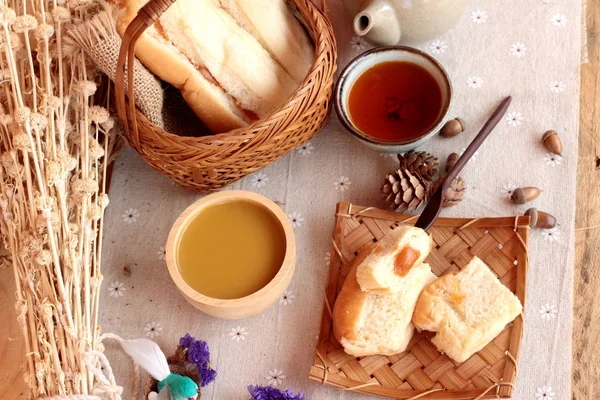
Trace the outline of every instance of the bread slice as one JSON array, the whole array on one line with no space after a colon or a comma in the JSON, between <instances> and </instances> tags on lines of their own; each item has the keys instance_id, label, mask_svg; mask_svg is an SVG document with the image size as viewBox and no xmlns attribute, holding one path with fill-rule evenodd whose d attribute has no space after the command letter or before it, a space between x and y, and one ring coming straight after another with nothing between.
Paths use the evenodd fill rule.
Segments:
<instances>
[{"instance_id":1,"label":"bread slice","mask_svg":"<svg viewBox=\"0 0 600 400\"><path fill-rule=\"evenodd\" d=\"M432 245L431 237L422 229L404 225L400 225L378 242L374 250L357 268L357 277L360 288L364 291L369 291L379 294L390 294L397 293L402 287L406 276L411 269L421 264L429 253Z\"/></svg>"},{"instance_id":2,"label":"bread slice","mask_svg":"<svg viewBox=\"0 0 600 400\"><path fill-rule=\"evenodd\" d=\"M180 90L187 103L212 132L219 133L241 127L266 116L284 103L304 79L294 78L282 65L281 58L289 64L296 63L296 74L308 71L312 63L307 53L313 54L304 32L286 7L283 0L261 0L273 6L274 10L268 15L277 21L266 20L255 13L243 14L246 27L274 24L280 27L290 27L275 40L272 32L268 35L262 30L254 30L255 36L239 24L241 14L231 11L245 8L235 6L237 0L177 0L163 14L137 41L136 55L148 69ZM117 20L117 29L122 36L126 29L146 0L116 0L121 12ZM295 45L290 44L290 49L301 48L302 54L282 54L280 49L288 40L295 40Z\"/></svg>"},{"instance_id":3,"label":"bread slice","mask_svg":"<svg viewBox=\"0 0 600 400\"><path fill-rule=\"evenodd\" d=\"M413 321L418 330L437 332L432 341L440 351L444 352L451 358L461 363L483 348L503 330L505 326L516 318L522 311L522 306L518 298L498 280L483 261L475 257L458 273L445 275L436 280L423 291L416 305Z\"/></svg>"},{"instance_id":4,"label":"bread slice","mask_svg":"<svg viewBox=\"0 0 600 400\"><path fill-rule=\"evenodd\" d=\"M296 19L285 1L275 0L221 0L221 4L242 28L252 35L287 72L296 82L302 82L314 60L314 50L305 31Z\"/></svg>"},{"instance_id":5,"label":"bread slice","mask_svg":"<svg viewBox=\"0 0 600 400\"><path fill-rule=\"evenodd\" d=\"M350 271L336 300L333 311L333 325L335 338L342 344L346 353L355 356L364 356L376 354L391 355L404 351L413 335L414 327L411 321L413 311L421 290L436 278L428 264L421 264L411 269L397 293L392 295L379 295L369 292L363 292L357 282L356 275L357 266L367 257L375 246L371 245L362 250L352 263Z\"/></svg>"}]
</instances>

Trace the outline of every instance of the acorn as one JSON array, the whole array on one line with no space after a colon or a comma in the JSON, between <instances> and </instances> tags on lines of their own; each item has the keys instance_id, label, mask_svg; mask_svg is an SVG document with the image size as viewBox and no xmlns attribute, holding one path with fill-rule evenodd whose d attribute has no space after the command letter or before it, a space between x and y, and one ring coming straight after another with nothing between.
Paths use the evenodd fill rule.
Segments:
<instances>
[{"instance_id":1,"label":"acorn","mask_svg":"<svg viewBox=\"0 0 600 400\"><path fill-rule=\"evenodd\" d=\"M543 229L552 229L557 225L557 221L555 217L545 212L540 211L536 208L529 208L524 214L530 216L530 227L535 227Z\"/></svg>"},{"instance_id":2,"label":"acorn","mask_svg":"<svg viewBox=\"0 0 600 400\"><path fill-rule=\"evenodd\" d=\"M465 122L460 118L457 118L447 121L440 131L440 135L443 137L453 137L459 134L465 130Z\"/></svg>"},{"instance_id":3,"label":"acorn","mask_svg":"<svg viewBox=\"0 0 600 400\"><path fill-rule=\"evenodd\" d=\"M553 130L548 130L542 135L542 140L546 148L551 152L558 155L562 156L563 146L562 141L559 136L557 132Z\"/></svg>"},{"instance_id":4,"label":"acorn","mask_svg":"<svg viewBox=\"0 0 600 400\"><path fill-rule=\"evenodd\" d=\"M519 204L524 204L537 198L541 194L541 190L535 187L525 187L523 188L517 188L512 192L511 199L514 203Z\"/></svg>"},{"instance_id":5,"label":"acorn","mask_svg":"<svg viewBox=\"0 0 600 400\"><path fill-rule=\"evenodd\" d=\"M452 153L448 156L445 168L446 173L448 173L454 166L458 160L459 159L459 155L456 153Z\"/></svg>"}]
</instances>

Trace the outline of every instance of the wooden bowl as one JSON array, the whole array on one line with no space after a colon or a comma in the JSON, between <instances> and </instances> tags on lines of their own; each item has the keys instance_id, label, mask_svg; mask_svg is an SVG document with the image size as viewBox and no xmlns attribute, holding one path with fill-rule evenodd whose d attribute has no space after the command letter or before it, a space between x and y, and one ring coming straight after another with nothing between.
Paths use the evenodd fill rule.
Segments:
<instances>
[{"instance_id":1,"label":"wooden bowl","mask_svg":"<svg viewBox=\"0 0 600 400\"><path fill-rule=\"evenodd\" d=\"M169 272L176 285L186 299L194 306L205 313L219 318L230 319L238 319L250 317L259 314L271 306L279 299L290 284L295 268L296 253L293 229L285 213L270 199L255 193L243 191L226 191L209 195L197 201L187 208L178 218L172 227L169 234L166 249L166 259ZM179 270L178 261L178 248L181 237L190 222L204 209L208 206L236 200L252 201L259 204L273 214L279 222L283 230L286 242L285 254L281 267L273 279L265 286L259 290L247 296L235 299L219 299L206 296L195 290L185 282Z\"/></svg>"}]
</instances>

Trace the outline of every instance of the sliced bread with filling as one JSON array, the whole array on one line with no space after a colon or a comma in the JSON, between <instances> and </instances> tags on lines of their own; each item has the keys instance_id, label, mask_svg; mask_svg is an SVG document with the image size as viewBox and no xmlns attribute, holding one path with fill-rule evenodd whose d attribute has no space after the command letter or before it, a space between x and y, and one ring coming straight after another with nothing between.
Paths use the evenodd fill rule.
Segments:
<instances>
[{"instance_id":1,"label":"sliced bread with filling","mask_svg":"<svg viewBox=\"0 0 600 400\"><path fill-rule=\"evenodd\" d=\"M150 71L180 90L189 106L213 133L224 132L241 127L267 116L286 101L302 82L313 62L313 49L306 34L283 0L235 0L177 0L138 38L134 53ZM111 0L119 6L117 29L122 36L141 7L146 4L146 0Z\"/></svg>"},{"instance_id":2,"label":"sliced bread with filling","mask_svg":"<svg viewBox=\"0 0 600 400\"><path fill-rule=\"evenodd\" d=\"M522 306L518 298L498 280L483 261L475 256L458 274L445 274L423 290L416 306L413 321L418 330L437 332L431 342L455 361L462 362L482 349L502 331L506 325L515 319L522 311Z\"/></svg>"},{"instance_id":3,"label":"sliced bread with filling","mask_svg":"<svg viewBox=\"0 0 600 400\"><path fill-rule=\"evenodd\" d=\"M333 311L333 324L335 337L342 345L346 353L355 356L364 356L377 354L391 355L404 351L413 335L414 327L411 321L413 311L421 290L427 285L436 279L428 264L420 264L409 271L397 293L390 295L379 295L369 292L362 291L356 278L357 267L371 252L375 246L371 245L362 249L351 265L351 269L337 298Z\"/></svg>"},{"instance_id":4,"label":"sliced bread with filling","mask_svg":"<svg viewBox=\"0 0 600 400\"><path fill-rule=\"evenodd\" d=\"M429 254L432 244L431 237L422 229L405 225L401 225L388 234L376 244L375 248L357 268L357 279L361 290L379 294L395 294L403 287L407 274L416 266L420 265Z\"/></svg>"}]
</instances>

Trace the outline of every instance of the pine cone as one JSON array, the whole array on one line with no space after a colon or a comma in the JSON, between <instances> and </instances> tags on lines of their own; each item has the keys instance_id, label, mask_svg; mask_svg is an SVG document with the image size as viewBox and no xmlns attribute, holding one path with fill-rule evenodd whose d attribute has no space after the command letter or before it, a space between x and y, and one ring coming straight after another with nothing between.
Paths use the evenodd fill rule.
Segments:
<instances>
[{"instance_id":1,"label":"pine cone","mask_svg":"<svg viewBox=\"0 0 600 400\"><path fill-rule=\"evenodd\" d=\"M445 194L443 203L443 207L452 207L457 205L462 201L463 197L466 192L466 183L460 176L455 179L447 190ZM443 177L441 177L436 180L431 189L431 193L434 193L437 189L442 181Z\"/></svg>"},{"instance_id":2,"label":"pine cone","mask_svg":"<svg viewBox=\"0 0 600 400\"><path fill-rule=\"evenodd\" d=\"M413 174L418 172L425 180L429 181L437 174L439 167L439 162L437 158L430 153L423 151L415 152L417 151L411 151L402 155L398 154L399 166L400 169L404 169Z\"/></svg>"},{"instance_id":3,"label":"pine cone","mask_svg":"<svg viewBox=\"0 0 600 400\"><path fill-rule=\"evenodd\" d=\"M381 189L382 193L387 195L386 200L390 205L390 209L398 212L402 212L406 210L414 210L427 202L429 195L429 182L422 177L418 172L414 174L404 169L399 169L386 177Z\"/></svg>"}]
</instances>

